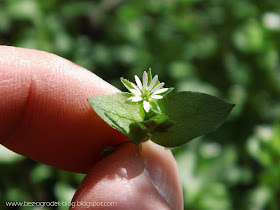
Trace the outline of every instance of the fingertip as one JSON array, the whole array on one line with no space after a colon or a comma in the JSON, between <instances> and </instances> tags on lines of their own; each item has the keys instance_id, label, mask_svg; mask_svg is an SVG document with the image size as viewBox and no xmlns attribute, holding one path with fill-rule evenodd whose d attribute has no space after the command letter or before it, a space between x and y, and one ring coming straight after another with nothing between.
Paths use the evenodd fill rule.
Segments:
<instances>
[{"instance_id":1,"label":"fingertip","mask_svg":"<svg viewBox=\"0 0 280 210\"><path fill-rule=\"evenodd\" d=\"M0 140L3 145L16 152L39 162L58 168L71 171L84 173L88 171L96 161L100 160L102 150L105 146L118 144L126 139L124 135L107 125L93 110L87 100L89 98L101 94L117 92L118 90L114 87L89 71L65 59L53 54L41 51L28 49L4 46L0 46L0 94L1 98L0 103Z\"/></svg>"},{"instance_id":2,"label":"fingertip","mask_svg":"<svg viewBox=\"0 0 280 210\"><path fill-rule=\"evenodd\" d=\"M146 153L155 152L153 149L147 149L148 146L144 145L140 154L139 148L132 144L124 144L116 152L97 163L86 176L79 187L72 201L75 203L79 202L84 204L92 202L98 203L105 202L114 202L118 204L112 208L117 209L182 209L181 191L177 184L178 184L178 176L171 172L166 177L166 172L175 169L164 163L164 159L159 161L164 156L154 156L156 159L152 165L148 163L153 155L150 156ZM170 155L168 152L162 155L169 154L165 159L168 163L170 160ZM156 167L156 171L149 167ZM76 208L74 209L83 209L83 207ZM170 191L170 193L162 191Z\"/></svg>"}]
</instances>

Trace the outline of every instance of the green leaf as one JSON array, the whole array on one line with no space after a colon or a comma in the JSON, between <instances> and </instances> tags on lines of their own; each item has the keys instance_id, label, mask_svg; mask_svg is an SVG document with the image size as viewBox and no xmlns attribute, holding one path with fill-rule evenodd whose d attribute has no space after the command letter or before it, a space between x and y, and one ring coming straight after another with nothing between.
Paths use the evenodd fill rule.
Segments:
<instances>
[{"instance_id":1,"label":"green leaf","mask_svg":"<svg viewBox=\"0 0 280 210\"><path fill-rule=\"evenodd\" d=\"M130 81L121 77L122 78L120 78L122 83L128 90L133 89L135 88L132 86Z\"/></svg>"},{"instance_id":2,"label":"green leaf","mask_svg":"<svg viewBox=\"0 0 280 210\"><path fill-rule=\"evenodd\" d=\"M152 80L152 76L151 69L150 67L147 74L148 74L148 84L150 84Z\"/></svg>"},{"instance_id":3,"label":"green leaf","mask_svg":"<svg viewBox=\"0 0 280 210\"><path fill-rule=\"evenodd\" d=\"M168 147L174 147L179 146L201 135L203 135L217 128L222 125L234 106L233 104L230 104L216 97L207 94L195 92L189 92L185 91L187 92L182 92L171 94L167 96L162 100L160 104L162 112L168 117L171 122L175 122L173 126L163 132L161 131L153 130L150 137L152 141L163 146Z\"/></svg>"},{"instance_id":4,"label":"green leaf","mask_svg":"<svg viewBox=\"0 0 280 210\"><path fill-rule=\"evenodd\" d=\"M162 132L168 131L166 130L176 124L174 123L176 122L171 121L168 116L167 116L164 114L158 114L148 120L143 121L142 123L149 131L149 132L153 131Z\"/></svg>"},{"instance_id":5,"label":"green leaf","mask_svg":"<svg viewBox=\"0 0 280 210\"><path fill-rule=\"evenodd\" d=\"M107 123L112 127L116 129L121 132L128 137L137 145L142 141L146 141L148 137L146 129L144 125L140 123L143 119L140 114L140 109L141 105L136 103L132 103L127 100L132 96L128 93L116 93L114 94L110 94L100 95L90 98L89 101L92 107L99 116Z\"/></svg>"},{"instance_id":6,"label":"green leaf","mask_svg":"<svg viewBox=\"0 0 280 210\"><path fill-rule=\"evenodd\" d=\"M149 102L151 107L151 111L154 113L158 114L162 114L159 106L157 102L157 100L150 100L150 102Z\"/></svg>"},{"instance_id":7,"label":"green leaf","mask_svg":"<svg viewBox=\"0 0 280 210\"><path fill-rule=\"evenodd\" d=\"M148 73L148 84L150 84L153 78L152 75L151 68L149 68ZM156 85L160 84L160 82L158 79L154 86L158 86Z\"/></svg>"},{"instance_id":8,"label":"green leaf","mask_svg":"<svg viewBox=\"0 0 280 210\"><path fill-rule=\"evenodd\" d=\"M157 100L153 106L162 111L158 112L144 113L142 103L133 103L129 101L131 94L129 93L120 93L101 95L89 99L90 104L99 116L112 127L121 132L137 145L149 139L158 144L167 147L174 147L179 146L199 136L207 133L219 127L224 121L234 106L215 97L203 93L191 92L178 92L180 93L170 94L161 100Z\"/></svg>"}]
</instances>

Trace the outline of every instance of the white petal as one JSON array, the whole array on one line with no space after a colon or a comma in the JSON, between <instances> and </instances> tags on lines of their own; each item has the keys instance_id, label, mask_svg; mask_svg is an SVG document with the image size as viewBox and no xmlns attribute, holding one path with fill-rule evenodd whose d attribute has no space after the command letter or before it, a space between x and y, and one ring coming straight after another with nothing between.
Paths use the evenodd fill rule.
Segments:
<instances>
[{"instance_id":1,"label":"white petal","mask_svg":"<svg viewBox=\"0 0 280 210\"><path fill-rule=\"evenodd\" d=\"M139 88L133 83L131 81L131 84L135 90L137 90L141 92Z\"/></svg>"},{"instance_id":2,"label":"white petal","mask_svg":"<svg viewBox=\"0 0 280 210\"><path fill-rule=\"evenodd\" d=\"M168 89L169 88L164 88L160 89L154 92L155 95L158 94L166 92Z\"/></svg>"},{"instance_id":3,"label":"white petal","mask_svg":"<svg viewBox=\"0 0 280 210\"><path fill-rule=\"evenodd\" d=\"M139 96L133 96L135 97L131 97L131 100L134 102L138 102L143 100L143 98Z\"/></svg>"},{"instance_id":4,"label":"white petal","mask_svg":"<svg viewBox=\"0 0 280 210\"><path fill-rule=\"evenodd\" d=\"M156 99L162 99L163 97L164 96L156 95L152 95L151 98Z\"/></svg>"},{"instance_id":5,"label":"white petal","mask_svg":"<svg viewBox=\"0 0 280 210\"><path fill-rule=\"evenodd\" d=\"M149 112L150 108L150 106L149 102L145 101L143 103L144 110L147 112Z\"/></svg>"},{"instance_id":6,"label":"white petal","mask_svg":"<svg viewBox=\"0 0 280 210\"><path fill-rule=\"evenodd\" d=\"M154 87L151 91L153 94L155 92L164 86L165 83L161 82L163 83L161 83Z\"/></svg>"},{"instance_id":7,"label":"white petal","mask_svg":"<svg viewBox=\"0 0 280 210\"><path fill-rule=\"evenodd\" d=\"M142 86L143 90L146 89L148 81L148 76L146 71L144 71L142 78L143 84L143 88Z\"/></svg>"},{"instance_id":8,"label":"white petal","mask_svg":"<svg viewBox=\"0 0 280 210\"><path fill-rule=\"evenodd\" d=\"M140 96L141 96L141 94L140 90L136 89L129 89L129 91L135 95Z\"/></svg>"},{"instance_id":9,"label":"white petal","mask_svg":"<svg viewBox=\"0 0 280 210\"><path fill-rule=\"evenodd\" d=\"M136 75L135 74L135 79L136 83L140 90L142 89L142 84L138 76Z\"/></svg>"},{"instance_id":10,"label":"white petal","mask_svg":"<svg viewBox=\"0 0 280 210\"><path fill-rule=\"evenodd\" d=\"M158 75L154 76L154 77L151 82L149 86L149 90L153 90L152 89L155 85L158 80Z\"/></svg>"}]
</instances>

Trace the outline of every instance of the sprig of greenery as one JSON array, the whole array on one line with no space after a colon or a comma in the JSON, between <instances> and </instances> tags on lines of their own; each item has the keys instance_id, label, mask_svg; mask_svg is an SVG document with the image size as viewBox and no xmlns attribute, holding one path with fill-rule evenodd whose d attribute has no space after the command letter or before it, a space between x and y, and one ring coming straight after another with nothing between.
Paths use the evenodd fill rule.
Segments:
<instances>
[{"instance_id":1,"label":"sprig of greenery","mask_svg":"<svg viewBox=\"0 0 280 210\"><path fill-rule=\"evenodd\" d=\"M174 88L163 88L164 83L159 83L157 74L153 79L150 69L148 73L144 72L143 77L143 84L135 75L136 85L128 80L121 78L121 80L131 93L118 93L101 95L90 98L89 101L92 107L99 116L108 124L130 138L131 141L137 145L149 139L158 144L167 147L174 147L179 146L197 137L205 134L217 128L222 125L234 106L216 97L202 93L186 91L167 95Z\"/></svg>"}]
</instances>

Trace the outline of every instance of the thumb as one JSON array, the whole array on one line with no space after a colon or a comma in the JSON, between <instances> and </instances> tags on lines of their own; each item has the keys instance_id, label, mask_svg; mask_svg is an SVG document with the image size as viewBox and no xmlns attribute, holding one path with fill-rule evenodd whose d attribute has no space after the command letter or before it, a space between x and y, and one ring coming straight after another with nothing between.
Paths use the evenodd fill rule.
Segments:
<instances>
[{"instance_id":1,"label":"thumb","mask_svg":"<svg viewBox=\"0 0 280 210\"><path fill-rule=\"evenodd\" d=\"M103 208L122 209L183 209L183 202L181 186L176 163L170 151L151 142L147 142L140 145L140 150L133 144L126 144L119 147L116 152L105 158L95 165L90 171L80 185L72 201L73 203L72 209L83 209L103 207Z\"/></svg>"}]
</instances>

